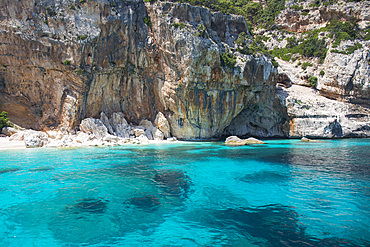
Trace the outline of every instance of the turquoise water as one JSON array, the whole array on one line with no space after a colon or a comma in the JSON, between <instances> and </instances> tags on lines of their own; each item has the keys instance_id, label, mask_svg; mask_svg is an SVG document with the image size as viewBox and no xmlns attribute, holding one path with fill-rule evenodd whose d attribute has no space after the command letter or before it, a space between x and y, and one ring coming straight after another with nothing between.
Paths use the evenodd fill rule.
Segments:
<instances>
[{"instance_id":1,"label":"turquoise water","mask_svg":"<svg viewBox=\"0 0 370 247\"><path fill-rule=\"evenodd\" d=\"M272 140L261 146L228 147L220 143L177 143L140 146L135 145L115 147L71 149L30 149L18 151L0 151L0 246L199 246L370 246L370 139L350 140L329 140L318 143L303 143L296 140Z\"/></svg>"}]
</instances>

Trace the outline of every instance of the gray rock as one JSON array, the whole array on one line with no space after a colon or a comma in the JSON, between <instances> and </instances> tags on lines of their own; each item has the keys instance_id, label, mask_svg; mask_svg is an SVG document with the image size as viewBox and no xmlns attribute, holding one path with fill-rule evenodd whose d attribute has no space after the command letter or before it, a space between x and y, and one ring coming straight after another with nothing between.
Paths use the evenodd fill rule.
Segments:
<instances>
[{"instance_id":1,"label":"gray rock","mask_svg":"<svg viewBox=\"0 0 370 247\"><path fill-rule=\"evenodd\" d=\"M145 135L146 137L145 128L141 126L138 126L133 129L133 130L136 137L138 137L142 135Z\"/></svg>"},{"instance_id":2,"label":"gray rock","mask_svg":"<svg viewBox=\"0 0 370 247\"><path fill-rule=\"evenodd\" d=\"M16 133L11 136L10 135L9 141L23 141L24 139L24 137L25 131L20 131Z\"/></svg>"},{"instance_id":3,"label":"gray rock","mask_svg":"<svg viewBox=\"0 0 370 247\"><path fill-rule=\"evenodd\" d=\"M83 120L82 119L80 126L81 131L85 132L85 133L94 135L97 139L101 139L108 134L108 130L107 129L101 120L92 118L87 118Z\"/></svg>"},{"instance_id":4,"label":"gray rock","mask_svg":"<svg viewBox=\"0 0 370 247\"><path fill-rule=\"evenodd\" d=\"M170 136L170 126L168 121L162 112L159 112L156 117L154 123L157 128L163 133L165 138L171 137Z\"/></svg>"},{"instance_id":5,"label":"gray rock","mask_svg":"<svg viewBox=\"0 0 370 247\"><path fill-rule=\"evenodd\" d=\"M8 127L3 127L1 132L7 136L10 136L20 131L21 130L14 129L16 128Z\"/></svg>"},{"instance_id":6,"label":"gray rock","mask_svg":"<svg viewBox=\"0 0 370 247\"><path fill-rule=\"evenodd\" d=\"M113 135L114 134L114 130L113 130L112 126L111 126L108 118L104 112L100 112L102 113L99 115L101 115L100 119L103 123L107 129L109 133Z\"/></svg>"},{"instance_id":7,"label":"gray rock","mask_svg":"<svg viewBox=\"0 0 370 247\"><path fill-rule=\"evenodd\" d=\"M131 129L126 120L124 117L124 114L121 112L116 112L118 113L113 113L110 120L111 126L113 126L114 133L119 137L124 138L129 138Z\"/></svg>"},{"instance_id":8,"label":"gray rock","mask_svg":"<svg viewBox=\"0 0 370 247\"><path fill-rule=\"evenodd\" d=\"M28 130L24 131L24 141L27 148L29 148L42 147L48 143L48 135L44 132L31 130Z\"/></svg>"},{"instance_id":9,"label":"gray rock","mask_svg":"<svg viewBox=\"0 0 370 247\"><path fill-rule=\"evenodd\" d=\"M163 140L165 136L163 132L156 128L155 129L153 132L153 136L154 140Z\"/></svg>"}]
</instances>

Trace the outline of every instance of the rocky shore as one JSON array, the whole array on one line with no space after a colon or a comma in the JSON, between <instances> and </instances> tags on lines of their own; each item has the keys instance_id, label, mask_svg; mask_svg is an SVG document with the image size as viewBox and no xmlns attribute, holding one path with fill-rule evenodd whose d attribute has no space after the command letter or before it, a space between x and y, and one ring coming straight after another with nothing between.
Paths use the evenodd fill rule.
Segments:
<instances>
[{"instance_id":1,"label":"rocky shore","mask_svg":"<svg viewBox=\"0 0 370 247\"><path fill-rule=\"evenodd\" d=\"M20 148L25 147L29 148L40 147L68 147L91 146L110 146L128 144L138 144L163 141L170 142L176 141L176 138L170 136L169 124L163 114L159 113L156 118L154 124L148 120L142 120L138 126L128 124L122 112L113 113L109 119L106 114L102 112L99 119L91 118L87 118L81 121L78 130L74 130L68 131L62 128L58 130L37 131L30 129L15 128L9 127L4 127L2 133L8 138L2 138L0 149L4 149L7 147Z\"/></svg>"}]
</instances>

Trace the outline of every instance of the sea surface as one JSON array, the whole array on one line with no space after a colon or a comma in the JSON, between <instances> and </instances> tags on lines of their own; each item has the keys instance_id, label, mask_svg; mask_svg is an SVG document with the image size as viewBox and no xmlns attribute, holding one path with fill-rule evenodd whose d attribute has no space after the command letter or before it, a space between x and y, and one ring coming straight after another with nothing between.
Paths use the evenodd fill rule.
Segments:
<instances>
[{"instance_id":1,"label":"sea surface","mask_svg":"<svg viewBox=\"0 0 370 247\"><path fill-rule=\"evenodd\" d=\"M47 246L251 246L370 246L370 139L349 139L345 140L326 140L315 143L304 143L297 140L267 140L265 145L229 147L220 142L179 142L162 144L136 145L66 149L30 149L14 151L0 151L0 246L12 247Z\"/></svg>"}]
</instances>

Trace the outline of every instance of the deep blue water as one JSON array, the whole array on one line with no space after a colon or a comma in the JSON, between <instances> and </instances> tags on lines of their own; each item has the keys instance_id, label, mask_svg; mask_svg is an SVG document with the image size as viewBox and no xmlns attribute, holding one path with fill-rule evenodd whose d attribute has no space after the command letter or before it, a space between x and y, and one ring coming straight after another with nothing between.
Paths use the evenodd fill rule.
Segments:
<instances>
[{"instance_id":1,"label":"deep blue water","mask_svg":"<svg viewBox=\"0 0 370 247\"><path fill-rule=\"evenodd\" d=\"M237 147L228 147L220 143L178 143L138 146L134 145L117 147L70 149L31 149L15 151L0 151L0 246L217 246L370 246L370 139L349 140L327 140L320 143L303 143L296 140L277 140L267 141L268 145Z\"/></svg>"}]
</instances>

